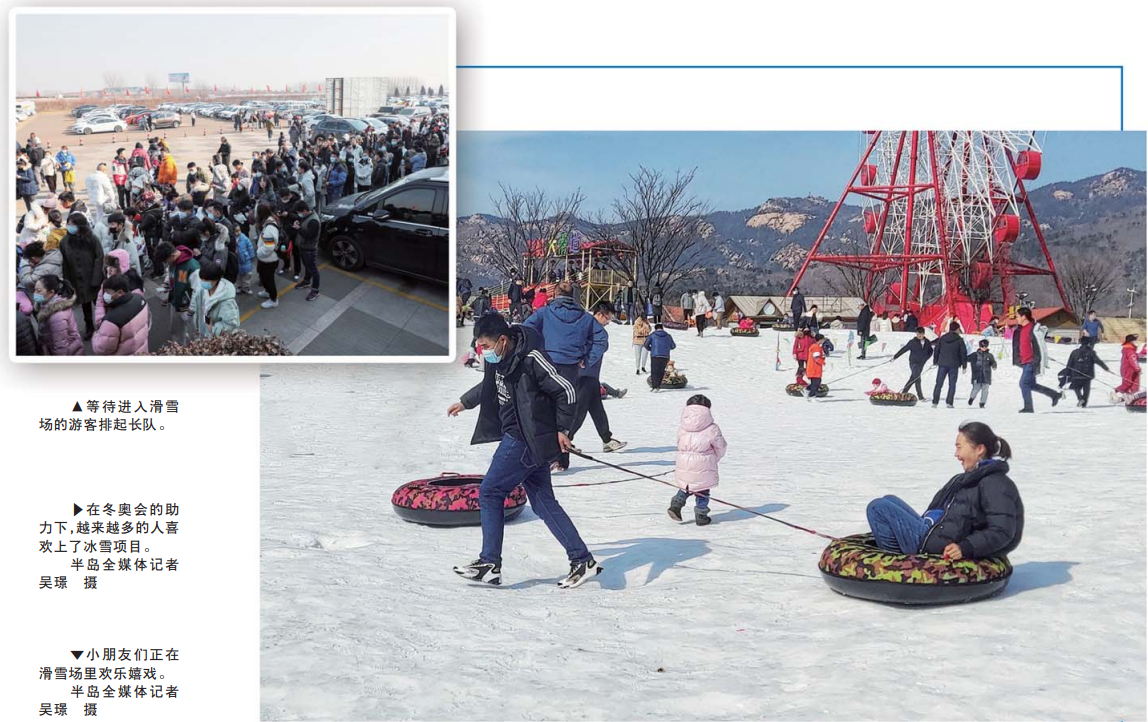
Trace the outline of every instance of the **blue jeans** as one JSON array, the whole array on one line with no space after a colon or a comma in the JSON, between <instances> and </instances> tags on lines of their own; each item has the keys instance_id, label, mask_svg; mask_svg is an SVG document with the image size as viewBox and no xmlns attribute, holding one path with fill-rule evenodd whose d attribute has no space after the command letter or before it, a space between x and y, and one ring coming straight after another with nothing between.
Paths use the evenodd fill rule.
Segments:
<instances>
[{"instance_id":1,"label":"blue jeans","mask_svg":"<svg viewBox=\"0 0 1148 722\"><path fill-rule=\"evenodd\" d=\"M948 380L948 390L946 396L946 404L952 407L954 400L956 383L958 375L958 367L942 367L937 368L936 380L932 400L933 405L938 403L943 385L947 377Z\"/></svg>"},{"instance_id":2,"label":"blue jeans","mask_svg":"<svg viewBox=\"0 0 1148 722\"><path fill-rule=\"evenodd\" d=\"M866 511L868 521L878 547L887 551L909 554L917 554L930 526L928 522L913 510L907 503L895 496L888 495L870 502Z\"/></svg>"},{"instance_id":3,"label":"blue jeans","mask_svg":"<svg viewBox=\"0 0 1148 722\"><path fill-rule=\"evenodd\" d=\"M1032 409L1032 392L1034 391L1046 395L1051 399L1059 395L1055 391L1041 385L1036 382L1036 375L1033 368L1033 363L1022 364L1022 374L1019 383L1025 409Z\"/></svg>"},{"instance_id":4,"label":"blue jeans","mask_svg":"<svg viewBox=\"0 0 1148 722\"><path fill-rule=\"evenodd\" d=\"M503 437L480 486L480 515L483 539L480 560L501 565L504 525L504 501L517 485L522 484L525 488L531 508L543 521L551 533L565 548L569 559L572 563L590 560L592 556L573 524L553 494L549 464L535 462L525 442L508 435Z\"/></svg>"},{"instance_id":5,"label":"blue jeans","mask_svg":"<svg viewBox=\"0 0 1148 722\"><path fill-rule=\"evenodd\" d=\"M693 494L695 501L695 508L699 510L708 510L709 504L710 490L696 491ZM673 502L682 506L685 505L690 495L683 490L679 490L674 497Z\"/></svg>"}]
</instances>

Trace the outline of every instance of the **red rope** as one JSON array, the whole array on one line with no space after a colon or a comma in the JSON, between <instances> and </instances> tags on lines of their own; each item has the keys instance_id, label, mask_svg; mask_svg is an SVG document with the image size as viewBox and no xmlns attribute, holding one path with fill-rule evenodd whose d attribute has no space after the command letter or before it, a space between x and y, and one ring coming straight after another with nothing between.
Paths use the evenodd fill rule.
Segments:
<instances>
[{"instance_id":1,"label":"red rope","mask_svg":"<svg viewBox=\"0 0 1148 722\"><path fill-rule=\"evenodd\" d=\"M777 518L715 497L710 496L710 501L725 505L784 525L791 528L833 541L837 540L838 538L801 526ZM675 488L679 488L676 484L598 459L571 448L569 453L594 462L646 479ZM687 493L694 495L692 491Z\"/></svg>"}]
</instances>

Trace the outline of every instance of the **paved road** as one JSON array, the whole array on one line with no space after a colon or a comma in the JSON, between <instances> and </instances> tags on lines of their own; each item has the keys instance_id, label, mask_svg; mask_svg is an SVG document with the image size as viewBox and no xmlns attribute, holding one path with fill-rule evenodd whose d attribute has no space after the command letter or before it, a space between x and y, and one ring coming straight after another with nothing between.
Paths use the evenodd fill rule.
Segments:
<instances>
[{"instance_id":1,"label":"paved road","mask_svg":"<svg viewBox=\"0 0 1148 722\"><path fill-rule=\"evenodd\" d=\"M295 354L343 356L442 356L448 353L453 324L452 298L445 287L371 269L349 274L320 257L321 296L312 302L305 301L306 291L295 292L293 278L281 275L277 277L281 305L273 309L262 309L256 295L239 295L242 328L249 332L276 334ZM100 160L110 160L118 147L133 148L136 141L144 141L147 133L101 134L80 137L62 134L73 120L62 113L40 113L19 124L16 137L23 142L33 130L43 142L51 141L53 152L66 143L77 158L76 195L85 198L84 180ZM219 121L199 119L195 128L190 127L190 116L184 116L187 126L153 133L166 136L182 172L190 161L206 165L218 147L221 127L233 148L232 159L249 159L251 152L270 147L265 132L234 133ZM182 337L182 324L155 294L155 285L148 280L146 292L153 319L149 345L153 351L171 339ZM83 329L82 314L76 309L78 325ZM253 282L253 291L259 291L258 282Z\"/></svg>"}]
</instances>

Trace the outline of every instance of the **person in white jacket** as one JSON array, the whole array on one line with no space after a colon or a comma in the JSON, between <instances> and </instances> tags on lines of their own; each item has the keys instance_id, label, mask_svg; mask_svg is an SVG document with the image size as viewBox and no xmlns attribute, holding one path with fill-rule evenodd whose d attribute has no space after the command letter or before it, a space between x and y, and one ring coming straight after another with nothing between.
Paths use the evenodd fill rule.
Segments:
<instances>
[{"instance_id":1,"label":"person in white jacket","mask_svg":"<svg viewBox=\"0 0 1148 722\"><path fill-rule=\"evenodd\" d=\"M694 300L694 307L693 312L695 316L695 323L699 337L703 336L706 325L707 313L712 312L712 306L706 296L704 291L698 291Z\"/></svg>"},{"instance_id":2,"label":"person in white jacket","mask_svg":"<svg viewBox=\"0 0 1148 722\"><path fill-rule=\"evenodd\" d=\"M85 185L88 196L87 206L92 209L93 217L93 224L99 224L106 219L105 205L110 203L115 204L117 200L117 194L113 182L107 172L107 163L100 162L93 173L87 177Z\"/></svg>"},{"instance_id":3,"label":"person in white jacket","mask_svg":"<svg viewBox=\"0 0 1148 722\"><path fill-rule=\"evenodd\" d=\"M374 166L368 154L362 153L355 162L354 169L356 187L357 191L362 192L370 189Z\"/></svg>"},{"instance_id":4,"label":"person in white jacket","mask_svg":"<svg viewBox=\"0 0 1148 722\"><path fill-rule=\"evenodd\" d=\"M725 311L725 300L720 292L715 291L713 294L713 319L715 328L720 330L722 327L722 323Z\"/></svg>"}]
</instances>

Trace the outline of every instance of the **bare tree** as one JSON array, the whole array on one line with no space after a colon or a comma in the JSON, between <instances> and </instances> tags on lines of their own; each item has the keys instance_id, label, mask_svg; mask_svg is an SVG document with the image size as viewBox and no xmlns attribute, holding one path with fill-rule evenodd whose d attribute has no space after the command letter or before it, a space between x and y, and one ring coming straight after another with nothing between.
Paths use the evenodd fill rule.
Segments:
<instances>
[{"instance_id":1,"label":"bare tree","mask_svg":"<svg viewBox=\"0 0 1148 722\"><path fill-rule=\"evenodd\" d=\"M884 271L875 273L862 267L833 264L833 273L827 273L824 278L824 284L830 291L832 295L862 298L868 302L881 297L888 291L895 276L899 281L899 272ZM873 274L872 286L870 289L869 281L871 273Z\"/></svg>"},{"instance_id":2,"label":"bare tree","mask_svg":"<svg viewBox=\"0 0 1148 722\"><path fill-rule=\"evenodd\" d=\"M1062 260L1058 261L1057 268L1067 299L1073 310L1078 316L1082 317L1093 308L1098 300L1110 296L1115 288L1118 280L1116 269L1110 258L1102 254L1093 255L1073 254Z\"/></svg>"},{"instance_id":3,"label":"bare tree","mask_svg":"<svg viewBox=\"0 0 1148 722\"><path fill-rule=\"evenodd\" d=\"M677 170L672 179L660 171L640 166L638 171L630 175L631 187L623 187L621 196L613 201L609 209L596 214L591 234L596 240L615 239L623 240L633 246L637 255L638 279L630 279L631 271L625 259L606 257L605 261L624 277L647 289L659 286L668 291L675 283L695 275L701 270L697 262L702 249L702 218L709 210L708 206L688 192L697 168L684 173Z\"/></svg>"},{"instance_id":4,"label":"bare tree","mask_svg":"<svg viewBox=\"0 0 1148 722\"><path fill-rule=\"evenodd\" d=\"M576 190L565 196L552 197L538 187L529 192L500 184L501 197L491 197L495 218L493 227L478 234L477 241L485 251L490 263L505 273L520 271L530 277L537 278L552 244L572 231L577 220L577 214L584 198L580 190ZM541 250L536 253L528 253L532 247Z\"/></svg>"},{"instance_id":5,"label":"bare tree","mask_svg":"<svg viewBox=\"0 0 1148 722\"><path fill-rule=\"evenodd\" d=\"M123 74L115 70L105 70L103 73L103 78L105 89L118 89L124 87L124 79Z\"/></svg>"}]
</instances>

